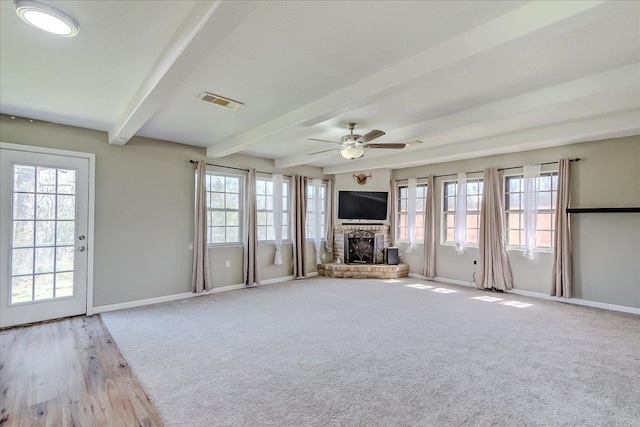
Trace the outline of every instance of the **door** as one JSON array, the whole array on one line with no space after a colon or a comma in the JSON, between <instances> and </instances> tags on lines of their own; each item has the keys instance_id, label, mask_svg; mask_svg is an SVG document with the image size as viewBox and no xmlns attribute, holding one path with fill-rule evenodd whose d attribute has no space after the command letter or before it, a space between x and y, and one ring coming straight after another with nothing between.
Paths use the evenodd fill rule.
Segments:
<instances>
[{"instance_id":1,"label":"door","mask_svg":"<svg viewBox=\"0 0 640 427\"><path fill-rule=\"evenodd\" d=\"M89 183L89 159L64 155L44 154L2 148L0 155L0 327L4 327L82 314L87 311L88 231Z\"/></svg>"}]
</instances>

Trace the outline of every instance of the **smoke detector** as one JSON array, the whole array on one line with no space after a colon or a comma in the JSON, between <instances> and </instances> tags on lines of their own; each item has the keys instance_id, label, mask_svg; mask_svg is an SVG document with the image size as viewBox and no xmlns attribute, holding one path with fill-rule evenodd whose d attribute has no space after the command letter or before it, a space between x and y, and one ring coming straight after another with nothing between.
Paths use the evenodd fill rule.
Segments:
<instances>
[{"instance_id":1,"label":"smoke detector","mask_svg":"<svg viewBox=\"0 0 640 427\"><path fill-rule=\"evenodd\" d=\"M226 98L221 96L206 92L202 92L198 97L200 100L220 106L229 109L233 110L237 110L240 106L244 105L243 103Z\"/></svg>"}]
</instances>

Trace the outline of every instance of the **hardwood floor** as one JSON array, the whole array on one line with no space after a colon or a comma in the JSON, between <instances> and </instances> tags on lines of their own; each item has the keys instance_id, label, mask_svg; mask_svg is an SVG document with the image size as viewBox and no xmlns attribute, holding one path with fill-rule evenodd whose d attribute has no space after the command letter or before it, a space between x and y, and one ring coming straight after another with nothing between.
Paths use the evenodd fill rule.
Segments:
<instances>
[{"instance_id":1,"label":"hardwood floor","mask_svg":"<svg viewBox=\"0 0 640 427\"><path fill-rule=\"evenodd\" d=\"M99 316L85 316L0 331L0 386L1 390L0 413L0 426L159 426L163 424L154 407L131 370Z\"/></svg>"}]
</instances>

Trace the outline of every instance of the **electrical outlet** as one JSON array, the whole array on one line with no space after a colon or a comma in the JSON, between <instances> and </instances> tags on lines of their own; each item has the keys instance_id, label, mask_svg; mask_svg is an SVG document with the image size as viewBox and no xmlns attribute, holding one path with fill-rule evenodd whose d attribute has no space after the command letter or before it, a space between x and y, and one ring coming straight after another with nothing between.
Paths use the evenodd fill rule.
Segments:
<instances>
[{"instance_id":1,"label":"electrical outlet","mask_svg":"<svg viewBox=\"0 0 640 427\"><path fill-rule=\"evenodd\" d=\"M477 265L477 260L474 259L473 261L473 265Z\"/></svg>"},{"instance_id":2,"label":"electrical outlet","mask_svg":"<svg viewBox=\"0 0 640 427\"><path fill-rule=\"evenodd\" d=\"M398 256L399 259L402 259L402 253L399 253Z\"/></svg>"},{"instance_id":3,"label":"electrical outlet","mask_svg":"<svg viewBox=\"0 0 640 427\"><path fill-rule=\"evenodd\" d=\"M226 260L225 265L225 267L229 268L230 266L230 260Z\"/></svg>"}]
</instances>

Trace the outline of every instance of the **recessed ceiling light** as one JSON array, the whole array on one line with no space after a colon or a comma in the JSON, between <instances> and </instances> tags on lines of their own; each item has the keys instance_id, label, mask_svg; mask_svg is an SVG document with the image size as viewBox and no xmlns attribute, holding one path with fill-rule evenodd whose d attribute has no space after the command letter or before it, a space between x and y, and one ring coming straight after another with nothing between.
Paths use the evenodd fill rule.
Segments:
<instances>
[{"instance_id":1,"label":"recessed ceiling light","mask_svg":"<svg viewBox=\"0 0 640 427\"><path fill-rule=\"evenodd\" d=\"M64 12L49 5L30 0L15 0L14 5L17 14L23 21L32 26L51 34L63 37L75 37L78 33L80 28L77 22L70 16Z\"/></svg>"}]
</instances>

